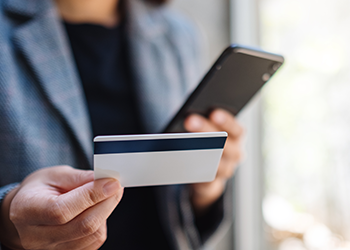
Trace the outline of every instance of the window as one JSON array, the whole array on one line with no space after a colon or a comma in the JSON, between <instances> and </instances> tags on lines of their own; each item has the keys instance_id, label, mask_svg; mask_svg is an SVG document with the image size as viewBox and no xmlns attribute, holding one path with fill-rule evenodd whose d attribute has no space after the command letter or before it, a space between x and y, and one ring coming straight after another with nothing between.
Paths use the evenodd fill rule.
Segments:
<instances>
[{"instance_id":1,"label":"window","mask_svg":"<svg viewBox=\"0 0 350 250\"><path fill-rule=\"evenodd\" d=\"M350 74L350 31L350 2L346 0L335 0L331 1L321 0L260 0L261 26L261 44L264 49L282 53L287 58L284 67L268 85L263 94L263 153L265 165L265 195L263 205L268 241L271 249L287 250L326 249L350 249Z\"/></svg>"}]
</instances>

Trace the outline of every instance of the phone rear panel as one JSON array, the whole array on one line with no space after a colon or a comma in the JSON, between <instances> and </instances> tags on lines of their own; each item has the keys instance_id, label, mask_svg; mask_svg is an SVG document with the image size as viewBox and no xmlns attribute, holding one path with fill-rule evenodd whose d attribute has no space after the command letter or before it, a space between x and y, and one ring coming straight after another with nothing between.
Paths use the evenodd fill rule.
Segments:
<instances>
[{"instance_id":1,"label":"phone rear panel","mask_svg":"<svg viewBox=\"0 0 350 250\"><path fill-rule=\"evenodd\" d=\"M183 123L184 119L191 113L197 113L206 116L215 108L223 108L231 112L232 114L237 115L243 108L280 67L284 60L282 56L276 55L261 51L234 45L226 49L193 93L189 97L184 105L166 128L165 132L184 132Z\"/></svg>"}]
</instances>

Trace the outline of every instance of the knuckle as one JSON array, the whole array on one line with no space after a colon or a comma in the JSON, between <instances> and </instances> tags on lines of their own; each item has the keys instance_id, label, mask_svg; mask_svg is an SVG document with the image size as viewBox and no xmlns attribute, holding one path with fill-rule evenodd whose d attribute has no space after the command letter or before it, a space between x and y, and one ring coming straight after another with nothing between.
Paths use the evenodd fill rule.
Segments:
<instances>
[{"instance_id":1,"label":"knuckle","mask_svg":"<svg viewBox=\"0 0 350 250\"><path fill-rule=\"evenodd\" d=\"M236 168L235 169L235 164L234 166L227 168L225 175L225 176L227 179L233 176L234 173Z\"/></svg>"},{"instance_id":2,"label":"knuckle","mask_svg":"<svg viewBox=\"0 0 350 250\"><path fill-rule=\"evenodd\" d=\"M90 216L84 219L83 219L80 225L80 231L83 236L86 236L94 234L99 228L99 220L94 216Z\"/></svg>"},{"instance_id":3,"label":"knuckle","mask_svg":"<svg viewBox=\"0 0 350 250\"><path fill-rule=\"evenodd\" d=\"M236 123L230 126L229 136L232 138L242 139L240 138L245 134L245 130L240 124Z\"/></svg>"},{"instance_id":4,"label":"knuckle","mask_svg":"<svg viewBox=\"0 0 350 250\"><path fill-rule=\"evenodd\" d=\"M237 163L241 159L242 153L242 149L238 146L234 144L229 144L231 145L227 145L226 151L224 156L232 161Z\"/></svg>"},{"instance_id":5,"label":"knuckle","mask_svg":"<svg viewBox=\"0 0 350 250\"><path fill-rule=\"evenodd\" d=\"M9 218L11 222L15 224L19 224L26 221L28 215L31 215L30 207L27 203L26 200L21 198L15 197L12 202L10 207L9 214ZM28 208L26 209L24 211L24 208Z\"/></svg>"},{"instance_id":6,"label":"knuckle","mask_svg":"<svg viewBox=\"0 0 350 250\"><path fill-rule=\"evenodd\" d=\"M245 134L246 130L240 123L238 126L241 134Z\"/></svg>"},{"instance_id":7,"label":"knuckle","mask_svg":"<svg viewBox=\"0 0 350 250\"><path fill-rule=\"evenodd\" d=\"M220 165L220 168L218 169L217 176L226 179L231 178L234 173L236 169L237 164L229 160L225 159L224 159Z\"/></svg>"},{"instance_id":8,"label":"knuckle","mask_svg":"<svg viewBox=\"0 0 350 250\"><path fill-rule=\"evenodd\" d=\"M92 190L88 190L86 195L87 199L87 201L89 204L91 206L95 204L96 204L101 201L101 195L97 193L98 192Z\"/></svg>"},{"instance_id":9,"label":"knuckle","mask_svg":"<svg viewBox=\"0 0 350 250\"><path fill-rule=\"evenodd\" d=\"M74 169L70 166L66 165L56 165L58 166L53 166L49 168L44 168L44 171L48 171L50 175L51 174L54 173L51 171L54 171L56 173L62 173L72 170L70 169Z\"/></svg>"},{"instance_id":10,"label":"knuckle","mask_svg":"<svg viewBox=\"0 0 350 250\"><path fill-rule=\"evenodd\" d=\"M102 245L107 239L107 229L106 231L105 226L103 229L99 229L95 234L95 236L97 244Z\"/></svg>"},{"instance_id":11,"label":"knuckle","mask_svg":"<svg viewBox=\"0 0 350 250\"><path fill-rule=\"evenodd\" d=\"M62 166L57 166L57 167L62 169L63 170L68 170L68 171L73 169L71 166L67 165L60 165Z\"/></svg>"},{"instance_id":12,"label":"knuckle","mask_svg":"<svg viewBox=\"0 0 350 250\"><path fill-rule=\"evenodd\" d=\"M100 239L104 242L107 238L107 231L105 229L101 229L97 231L97 239Z\"/></svg>"},{"instance_id":13,"label":"knuckle","mask_svg":"<svg viewBox=\"0 0 350 250\"><path fill-rule=\"evenodd\" d=\"M239 150L234 153L234 159L233 157L235 164L236 164L242 160L243 156L243 154L241 150Z\"/></svg>"},{"instance_id":14,"label":"knuckle","mask_svg":"<svg viewBox=\"0 0 350 250\"><path fill-rule=\"evenodd\" d=\"M227 165L225 161L226 160L222 160L220 163L219 167L217 171L216 177L220 177L224 175L223 172L224 174Z\"/></svg>"},{"instance_id":15,"label":"knuckle","mask_svg":"<svg viewBox=\"0 0 350 250\"><path fill-rule=\"evenodd\" d=\"M120 202L122 198L124 193L124 189L121 189L115 196L116 202L119 203Z\"/></svg>"},{"instance_id":16,"label":"knuckle","mask_svg":"<svg viewBox=\"0 0 350 250\"><path fill-rule=\"evenodd\" d=\"M24 239L21 239L21 244L24 249L36 249L36 247L30 242Z\"/></svg>"},{"instance_id":17,"label":"knuckle","mask_svg":"<svg viewBox=\"0 0 350 250\"><path fill-rule=\"evenodd\" d=\"M74 175L74 180L76 183L80 183L82 181L80 180L85 180L88 175L90 175L91 171L82 170L78 170L74 169L78 172Z\"/></svg>"},{"instance_id":18,"label":"knuckle","mask_svg":"<svg viewBox=\"0 0 350 250\"><path fill-rule=\"evenodd\" d=\"M62 201L57 201L56 199L52 199L48 202L47 215L46 213L47 219L47 220L56 225L61 225L65 224L69 221L67 217L67 216L69 213L69 209L67 205Z\"/></svg>"},{"instance_id":19,"label":"knuckle","mask_svg":"<svg viewBox=\"0 0 350 250\"><path fill-rule=\"evenodd\" d=\"M44 244L39 244L43 242L39 242L39 241L34 239L34 237L30 236L29 237L23 236L25 237L21 237L21 244L24 249L29 249L33 250L40 249L44 249L48 247L43 245Z\"/></svg>"},{"instance_id":20,"label":"knuckle","mask_svg":"<svg viewBox=\"0 0 350 250\"><path fill-rule=\"evenodd\" d=\"M93 250L97 249L101 249L100 248L104 243L106 241L98 240L96 241L91 245L89 249Z\"/></svg>"},{"instance_id":21,"label":"knuckle","mask_svg":"<svg viewBox=\"0 0 350 250\"><path fill-rule=\"evenodd\" d=\"M103 245L107 238L107 236L104 238L99 238L96 242L96 243L99 247Z\"/></svg>"},{"instance_id":22,"label":"knuckle","mask_svg":"<svg viewBox=\"0 0 350 250\"><path fill-rule=\"evenodd\" d=\"M20 216L20 213L18 213L17 209L11 209L9 213L9 218L12 223L17 224L21 222L22 220L22 216Z\"/></svg>"},{"instance_id":23,"label":"knuckle","mask_svg":"<svg viewBox=\"0 0 350 250\"><path fill-rule=\"evenodd\" d=\"M239 124L238 129L237 136L240 137L244 135L245 133L245 129L240 125Z\"/></svg>"}]
</instances>

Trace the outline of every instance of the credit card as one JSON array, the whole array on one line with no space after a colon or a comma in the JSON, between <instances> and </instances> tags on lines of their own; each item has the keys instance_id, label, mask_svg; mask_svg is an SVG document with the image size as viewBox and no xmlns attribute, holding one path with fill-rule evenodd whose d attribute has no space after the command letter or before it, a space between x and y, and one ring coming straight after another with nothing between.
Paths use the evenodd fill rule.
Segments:
<instances>
[{"instance_id":1,"label":"credit card","mask_svg":"<svg viewBox=\"0 0 350 250\"><path fill-rule=\"evenodd\" d=\"M95 179L106 178L114 178L118 179L123 187L129 187L161 185L209 182L215 179L216 174L223 150L227 137L227 132L209 132L207 133L186 133L164 134L129 135L115 136L99 136L94 138L94 167Z\"/></svg>"}]
</instances>

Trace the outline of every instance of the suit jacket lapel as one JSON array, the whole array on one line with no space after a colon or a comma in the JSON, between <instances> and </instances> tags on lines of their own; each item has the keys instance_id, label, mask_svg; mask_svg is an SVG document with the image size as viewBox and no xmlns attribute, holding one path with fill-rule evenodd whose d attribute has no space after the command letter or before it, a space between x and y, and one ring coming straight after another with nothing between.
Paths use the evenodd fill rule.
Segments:
<instances>
[{"instance_id":1,"label":"suit jacket lapel","mask_svg":"<svg viewBox=\"0 0 350 250\"><path fill-rule=\"evenodd\" d=\"M172 44L168 40L166 24L158 20L163 20L159 15L162 15L158 8L145 5L142 1L134 0L129 0L127 8L128 13L127 28L129 42L132 70L134 75L136 94L140 110L141 117L147 133L160 133L169 119L182 102L184 91L181 81L177 58L174 55Z\"/></svg>"},{"instance_id":2,"label":"suit jacket lapel","mask_svg":"<svg viewBox=\"0 0 350 250\"><path fill-rule=\"evenodd\" d=\"M55 7L51 1L33 0L8 0L5 4L7 10L13 14L24 16L31 19L27 21L16 29L13 36L13 40L15 45L23 55L34 73L41 87L43 92L62 118L63 122L69 129L84 152L89 162L91 162L92 154L91 129L82 88L75 67L73 60L62 25L56 11Z\"/></svg>"},{"instance_id":3,"label":"suit jacket lapel","mask_svg":"<svg viewBox=\"0 0 350 250\"><path fill-rule=\"evenodd\" d=\"M162 132L169 121L181 106L187 94L195 87L198 82L202 67L198 63L202 61L193 55L200 55L200 53L194 53L193 33L188 37L185 35L191 31L178 31L184 28L182 24L175 24L175 20L169 21L168 19L175 18L172 13L167 13L167 11L161 8L145 4L144 1L136 0L128 0L127 13L127 29L129 40L130 52L132 69L135 77L136 93L143 121L147 132L157 133ZM173 15L170 17L164 17L168 14ZM189 41L193 46L188 45Z\"/></svg>"}]
</instances>

